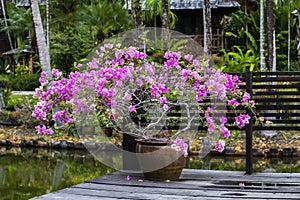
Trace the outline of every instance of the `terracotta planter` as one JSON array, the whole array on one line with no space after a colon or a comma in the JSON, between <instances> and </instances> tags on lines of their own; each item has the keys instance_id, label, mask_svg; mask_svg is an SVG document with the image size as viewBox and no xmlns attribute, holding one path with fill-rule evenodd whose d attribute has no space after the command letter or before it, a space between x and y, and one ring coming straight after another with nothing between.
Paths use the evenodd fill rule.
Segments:
<instances>
[{"instance_id":1,"label":"terracotta planter","mask_svg":"<svg viewBox=\"0 0 300 200\"><path fill-rule=\"evenodd\" d=\"M136 149L138 157L138 161L141 169L144 175L145 179L158 181L173 180L178 180L182 172L183 168L185 164L185 159L181 152L177 152L169 145L168 145L167 141L148 140L140 139L136 139L137 144Z\"/></svg>"}]
</instances>

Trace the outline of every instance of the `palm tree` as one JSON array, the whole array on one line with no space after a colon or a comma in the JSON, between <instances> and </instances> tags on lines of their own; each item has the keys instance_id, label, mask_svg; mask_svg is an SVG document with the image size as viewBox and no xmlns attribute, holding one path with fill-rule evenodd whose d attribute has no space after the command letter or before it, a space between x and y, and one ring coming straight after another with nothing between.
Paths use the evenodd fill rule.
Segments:
<instances>
[{"instance_id":1,"label":"palm tree","mask_svg":"<svg viewBox=\"0 0 300 200\"><path fill-rule=\"evenodd\" d=\"M260 0L260 64L261 70L262 72L266 71L264 49L264 39L265 41L264 36L264 0Z\"/></svg>"},{"instance_id":2,"label":"palm tree","mask_svg":"<svg viewBox=\"0 0 300 200\"><path fill-rule=\"evenodd\" d=\"M46 6L45 4L46 8L46 40L48 51L50 48L50 34L49 19L50 19L49 14L49 0L46 0Z\"/></svg>"},{"instance_id":3,"label":"palm tree","mask_svg":"<svg viewBox=\"0 0 300 200\"><path fill-rule=\"evenodd\" d=\"M168 0L161 0L162 4L162 28L164 28L168 29L169 27L169 22L168 24L169 19L168 15L169 5Z\"/></svg>"},{"instance_id":4,"label":"palm tree","mask_svg":"<svg viewBox=\"0 0 300 200\"><path fill-rule=\"evenodd\" d=\"M298 69L300 72L300 11L299 13L300 8L298 9L297 10L297 22L296 26L297 32L296 40L297 44L297 49L298 53L297 51L298 63Z\"/></svg>"},{"instance_id":5,"label":"palm tree","mask_svg":"<svg viewBox=\"0 0 300 200\"><path fill-rule=\"evenodd\" d=\"M210 55L212 54L212 33L211 16L211 11L210 0L204 0L203 3L203 17L204 35L204 54L209 56Z\"/></svg>"},{"instance_id":6,"label":"palm tree","mask_svg":"<svg viewBox=\"0 0 300 200\"><path fill-rule=\"evenodd\" d=\"M141 28L143 24L142 17L142 9L141 0L132 0L132 5L130 6L132 6L131 10L132 18L135 23L135 25L136 27Z\"/></svg>"},{"instance_id":7,"label":"palm tree","mask_svg":"<svg viewBox=\"0 0 300 200\"><path fill-rule=\"evenodd\" d=\"M168 27L172 29L176 27L175 26L177 21L177 16L169 9L169 5L165 5L168 4L168 1L164 0L146 0L145 4L145 8L146 8L143 13L143 14L145 21L149 21L149 22L153 21L155 27L157 26L156 21L157 23L156 18L159 17L163 20L162 21L168 22ZM166 27L166 25L162 25L162 27ZM165 19L164 19L163 18L163 14L164 16ZM168 20L165 20L167 19L168 17ZM166 6L161 6L164 5Z\"/></svg>"},{"instance_id":8,"label":"palm tree","mask_svg":"<svg viewBox=\"0 0 300 200\"><path fill-rule=\"evenodd\" d=\"M268 36L268 60L269 70L272 71L276 71L276 61L275 63L276 55L276 49L274 45L275 36L274 17L273 0L267 0L266 2L267 18L267 22L268 32L267 30Z\"/></svg>"},{"instance_id":9,"label":"palm tree","mask_svg":"<svg viewBox=\"0 0 300 200\"><path fill-rule=\"evenodd\" d=\"M288 71L290 71L290 56L291 44L290 46L291 40L291 3L292 2L288 1Z\"/></svg>"},{"instance_id":10,"label":"palm tree","mask_svg":"<svg viewBox=\"0 0 300 200\"><path fill-rule=\"evenodd\" d=\"M41 18L39 7L37 0L31 0L31 8L33 19L35 30L36 38L38 47L39 57L42 69L42 71L46 72L49 77L53 76L52 75L51 73L50 58L49 49L47 48L46 41Z\"/></svg>"},{"instance_id":11,"label":"palm tree","mask_svg":"<svg viewBox=\"0 0 300 200\"><path fill-rule=\"evenodd\" d=\"M122 31L127 29L131 27L132 22L129 14L122 7L119 3L111 3L107 1L103 1L95 5L86 5L80 6L78 12L76 13L77 19L79 23L78 26L85 26L89 27L95 31L95 35L98 43L102 42L110 34L115 33L118 31Z\"/></svg>"}]
</instances>

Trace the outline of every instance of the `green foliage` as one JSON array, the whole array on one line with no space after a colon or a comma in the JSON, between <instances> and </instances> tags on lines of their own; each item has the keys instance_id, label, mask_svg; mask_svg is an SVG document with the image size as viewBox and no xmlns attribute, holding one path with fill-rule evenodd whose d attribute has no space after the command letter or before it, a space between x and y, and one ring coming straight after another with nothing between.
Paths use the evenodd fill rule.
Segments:
<instances>
[{"instance_id":1,"label":"green foliage","mask_svg":"<svg viewBox=\"0 0 300 200\"><path fill-rule=\"evenodd\" d=\"M10 77L9 75L0 74L0 86L3 97L4 98L4 102L6 102L11 93L11 90Z\"/></svg>"},{"instance_id":2,"label":"green foliage","mask_svg":"<svg viewBox=\"0 0 300 200\"><path fill-rule=\"evenodd\" d=\"M34 106L37 102L38 101L32 97L34 96L30 95L11 95L7 98L6 103L6 110L0 113L0 119L7 122L21 124L25 125L25 128L34 128L37 124L38 121L34 118L32 117L32 113Z\"/></svg>"},{"instance_id":3,"label":"green foliage","mask_svg":"<svg viewBox=\"0 0 300 200\"><path fill-rule=\"evenodd\" d=\"M6 88L9 86L9 82L10 80L8 75L0 74L0 87L1 89Z\"/></svg>"},{"instance_id":4,"label":"green foliage","mask_svg":"<svg viewBox=\"0 0 300 200\"><path fill-rule=\"evenodd\" d=\"M259 41L260 21L260 9L255 10L246 12L241 10L239 10L229 15L224 17L222 21L223 28L230 37L230 43L234 44L242 48L244 52L249 49L253 52L259 57L257 45ZM287 71L288 38L288 13L292 11L300 6L298 1L281 0L283 1L279 1L273 2L274 13L275 27L276 38L277 68L278 71ZM291 27L291 65L290 70L297 70L297 66L295 66L297 60L297 56L296 43L294 39L296 36L296 19L291 15L290 21ZM291 3L291 11L288 10L288 3ZM265 30L267 30L266 18L265 20ZM265 43L265 49L267 49L267 43ZM246 47L244 49L242 47Z\"/></svg>"},{"instance_id":5,"label":"green foliage","mask_svg":"<svg viewBox=\"0 0 300 200\"><path fill-rule=\"evenodd\" d=\"M162 17L162 1L160 0L147 0L145 3L146 8L143 13L143 17L146 22L152 22L153 20L154 26L155 28L157 25L156 21L157 17ZM178 19L176 15L170 10L168 10L169 22L169 27L172 29L174 29Z\"/></svg>"},{"instance_id":6,"label":"green foliage","mask_svg":"<svg viewBox=\"0 0 300 200\"><path fill-rule=\"evenodd\" d=\"M33 24L32 20L31 9L27 9L24 7L16 7L15 3L6 2L7 19L8 25L9 26L5 26L4 18L0 18L0 28L1 26L0 32L5 31L3 32L10 33L10 35L12 35L15 40L14 44L15 44L14 48L22 49L26 48L27 50L29 47L29 42L27 37L29 32L33 32ZM20 53L14 55L17 59L20 55Z\"/></svg>"},{"instance_id":7,"label":"green foliage","mask_svg":"<svg viewBox=\"0 0 300 200\"><path fill-rule=\"evenodd\" d=\"M30 95L15 95L13 94L9 96L6 103L6 107L8 110L12 110L16 107L22 108L23 107L26 105L28 105L32 107L37 103L37 100L32 97L34 96Z\"/></svg>"},{"instance_id":8,"label":"green foliage","mask_svg":"<svg viewBox=\"0 0 300 200\"><path fill-rule=\"evenodd\" d=\"M16 76L11 75L9 78L9 88L13 89L11 90L22 91L34 91L35 89L36 88L40 86L39 81L38 82L40 75L38 74L24 74Z\"/></svg>"},{"instance_id":9,"label":"green foliage","mask_svg":"<svg viewBox=\"0 0 300 200\"><path fill-rule=\"evenodd\" d=\"M225 58L225 65L220 67L221 71L228 72L238 72L255 71L259 71L259 57L254 54L256 53L252 51L254 50L247 50L245 54L239 46L234 46L234 51L232 52L226 52L225 50L221 50Z\"/></svg>"},{"instance_id":10,"label":"green foliage","mask_svg":"<svg viewBox=\"0 0 300 200\"><path fill-rule=\"evenodd\" d=\"M89 28L94 33L96 41L94 42L102 42L105 38L113 35L117 33L131 28L132 23L131 18L128 12L124 9L123 9L121 4L117 2L102 1L95 5L88 5L84 4L77 7L76 20L78 22L76 26L81 28L85 26Z\"/></svg>"},{"instance_id":11,"label":"green foliage","mask_svg":"<svg viewBox=\"0 0 300 200\"><path fill-rule=\"evenodd\" d=\"M252 11L248 14L247 14L243 11L239 10L227 16L224 16L224 17L221 23L222 23L224 31L230 36L234 36L230 38L230 42L238 46L248 46L249 39L251 42L251 44L253 48L255 48L257 39L259 38L259 15L257 15L257 13Z\"/></svg>"},{"instance_id":12,"label":"green foliage","mask_svg":"<svg viewBox=\"0 0 300 200\"><path fill-rule=\"evenodd\" d=\"M18 124L19 122L17 117L14 113L14 112L6 110L2 110L4 111L0 112L0 120L5 122L16 123Z\"/></svg>"},{"instance_id":13,"label":"green foliage","mask_svg":"<svg viewBox=\"0 0 300 200\"><path fill-rule=\"evenodd\" d=\"M62 31L58 32L51 37L51 47L50 51L51 57L51 64L60 70L68 74L69 72L74 71L73 64L75 62L80 62L82 58L84 58L91 52L94 47L94 41L93 37L90 32L89 28L85 27L81 27L81 31L71 27L67 27Z\"/></svg>"}]
</instances>

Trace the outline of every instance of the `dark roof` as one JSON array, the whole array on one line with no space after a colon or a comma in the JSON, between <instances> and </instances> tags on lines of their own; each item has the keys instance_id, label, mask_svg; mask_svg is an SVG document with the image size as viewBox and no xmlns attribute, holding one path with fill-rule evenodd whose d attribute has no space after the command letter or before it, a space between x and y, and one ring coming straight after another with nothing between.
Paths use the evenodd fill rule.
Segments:
<instances>
[{"instance_id":1,"label":"dark roof","mask_svg":"<svg viewBox=\"0 0 300 200\"><path fill-rule=\"evenodd\" d=\"M170 0L169 2L170 8L171 10L188 9L202 9L203 7L203 0ZM232 1L224 0L210 0L211 8L222 8L235 7L239 7L240 5L239 3L233 0Z\"/></svg>"},{"instance_id":2,"label":"dark roof","mask_svg":"<svg viewBox=\"0 0 300 200\"><path fill-rule=\"evenodd\" d=\"M169 0L169 5L171 10L181 10L198 9L202 9L203 7L203 0ZM239 7L240 5L237 1L233 0L210 0L211 6L211 8L222 8ZM142 8L144 11L145 7L145 0L141 0L142 2ZM128 5L129 11L131 8L131 0L128 0ZM126 4L124 7L126 8Z\"/></svg>"},{"instance_id":3,"label":"dark roof","mask_svg":"<svg viewBox=\"0 0 300 200\"><path fill-rule=\"evenodd\" d=\"M20 0L17 4L16 6L19 7L30 7L30 0ZM46 0L38 0L39 3L43 5L46 5ZM49 2L50 4L50 1Z\"/></svg>"}]
</instances>

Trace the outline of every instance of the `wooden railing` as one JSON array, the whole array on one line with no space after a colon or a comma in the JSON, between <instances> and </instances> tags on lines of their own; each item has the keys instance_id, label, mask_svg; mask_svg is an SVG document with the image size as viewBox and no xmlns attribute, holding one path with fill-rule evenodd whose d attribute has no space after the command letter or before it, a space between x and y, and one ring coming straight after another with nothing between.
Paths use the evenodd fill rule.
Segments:
<instances>
[{"instance_id":1,"label":"wooden railing","mask_svg":"<svg viewBox=\"0 0 300 200\"><path fill-rule=\"evenodd\" d=\"M227 38L225 37L225 33L219 29L217 29L217 33L216 34L212 34L212 49L213 53L217 53L219 50L224 49L228 49L230 48L229 45ZM196 41L202 46L204 46L204 36L202 35L195 35L191 37Z\"/></svg>"},{"instance_id":2,"label":"wooden railing","mask_svg":"<svg viewBox=\"0 0 300 200\"><path fill-rule=\"evenodd\" d=\"M268 126L262 126L256 125L252 122L245 128L246 134L246 174L252 174L252 140L253 130L285 130L289 131L300 130L300 72L248 72L246 73L237 73L244 84L241 87L251 94L252 98L256 103L256 110L259 115L272 122L272 124ZM250 111L245 111L250 114Z\"/></svg>"}]
</instances>

